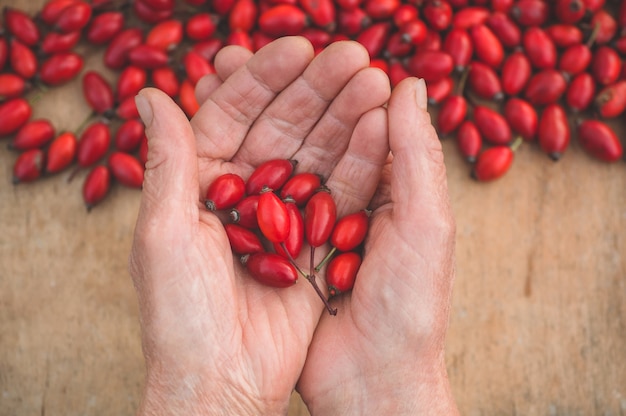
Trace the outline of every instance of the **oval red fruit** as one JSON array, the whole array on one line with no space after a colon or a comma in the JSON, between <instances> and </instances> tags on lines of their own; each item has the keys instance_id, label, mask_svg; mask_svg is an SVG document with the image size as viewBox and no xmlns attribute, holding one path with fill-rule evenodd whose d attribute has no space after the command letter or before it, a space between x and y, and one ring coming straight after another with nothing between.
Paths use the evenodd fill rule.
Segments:
<instances>
[{"instance_id":1,"label":"oval red fruit","mask_svg":"<svg viewBox=\"0 0 626 416\"><path fill-rule=\"evenodd\" d=\"M290 219L288 211L284 202L269 188L264 188L260 195L257 210L257 219L259 227L264 237L273 243L280 243L285 241L289 235L290 227Z\"/></svg>"},{"instance_id":2,"label":"oval red fruit","mask_svg":"<svg viewBox=\"0 0 626 416\"><path fill-rule=\"evenodd\" d=\"M80 40L81 32L79 31L75 31L71 32L65 33L50 32L46 34L41 43L40 49L44 54L49 55L62 52L70 52L78 42Z\"/></svg>"},{"instance_id":3,"label":"oval red fruit","mask_svg":"<svg viewBox=\"0 0 626 416\"><path fill-rule=\"evenodd\" d=\"M145 134L145 130L143 122L138 119L131 119L123 122L118 128L114 138L114 142L116 149L125 152L133 152L138 148Z\"/></svg>"},{"instance_id":4,"label":"oval red fruit","mask_svg":"<svg viewBox=\"0 0 626 416\"><path fill-rule=\"evenodd\" d=\"M239 175L232 173L228 173L218 176L209 186L205 198L205 205L208 210L213 211L226 209L230 209L243 198L245 191L245 185L244 181Z\"/></svg>"},{"instance_id":5,"label":"oval red fruit","mask_svg":"<svg viewBox=\"0 0 626 416\"><path fill-rule=\"evenodd\" d=\"M475 105L473 113L473 119L483 138L492 144L501 145L506 145L511 141L512 137L511 129L503 115L499 112L485 105Z\"/></svg>"},{"instance_id":6,"label":"oval red fruit","mask_svg":"<svg viewBox=\"0 0 626 416\"><path fill-rule=\"evenodd\" d=\"M112 175L117 181L123 185L134 188L141 188L143 183L144 175L144 168L138 159L134 156L125 152L115 151L108 157L108 165Z\"/></svg>"},{"instance_id":7,"label":"oval red fruit","mask_svg":"<svg viewBox=\"0 0 626 416\"><path fill-rule=\"evenodd\" d=\"M117 79L116 86L115 95L118 102L132 96L134 97L140 90L146 86L147 78L147 71L142 68L130 65L124 68Z\"/></svg>"},{"instance_id":8,"label":"oval red fruit","mask_svg":"<svg viewBox=\"0 0 626 416\"><path fill-rule=\"evenodd\" d=\"M41 81L48 85L57 86L68 82L74 79L80 72L83 67L83 58L78 54L71 52L61 52L53 55L48 59L42 63L39 75Z\"/></svg>"},{"instance_id":9,"label":"oval red fruit","mask_svg":"<svg viewBox=\"0 0 626 416\"><path fill-rule=\"evenodd\" d=\"M600 160L608 162L614 162L620 160L623 156L623 147L620 140L612 128L605 123L599 120L586 120L577 126L578 139L587 153Z\"/></svg>"},{"instance_id":10,"label":"oval red fruit","mask_svg":"<svg viewBox=\"0 0 626 416\"><path fill-rule=\"evenodd\" d=\"M534 106L521 98L511 97L505 104L503 110L505 118L513 131L518 134L527 141L534 139L537 132L538 124L538 116Z\"/></svg>"},{"instance_id":11,"label":"oval red fruit","mask_svg":"<svg viewBox=\"0 0 626 416\"><path fill-rule=\"evenodd\" d=\"M594 100L595 107L599 114L603 118L612 118L620 116L626 108L626 80L621 80L600 90Z\"/></svg>"},{"instance_id":12,"label":"oval red fruit","mask_svg":"<svg viewBox=\"0 0 626 416\"><path fill-rule=\"evenodd\" d=\"M110 188L110 181L111 175L107 166L99 165L92 168L85 178L82 189L83 200L88 211L89 211L106 197Z\"/></svg>"},{"instance_id":13,"label":"oval red fruit","mask_svg":"<svg viewBox=\"0 0 626 416\"><path fill-rule=\"evenodd\" d=\"M92 14L92 5L84 1L76 1L76 2L63 9L55 22L55 28L60 31L65 33L75 31L82 30L90 21Z\"/></svg>"},{"instance_id":14,"label":"oval red fruit","mask_svg":"<svg viewBox=\"0 0 626 416\"><path fill-rule=\"evenodd\" d=\"M166 52L173 50L183 41L183 22L177 19L170 19L158 23L150 29L146 36L145 44L156 48Z\"/></svg>"},{"instance_id":15,"label":"oval red fruit","mask_svg":"<svg viewBox=\"0 0 626 416\"><path fill-rule=\"evenodd\" d=\"M514 156L514 151L508 146L502 145L498 145L489 148L481 152L478 156L472 171L472 177L479 181L491 181L499 178L508 172L512 164Z\"/></svg>"},{"instance_id":16,"label":"oval red fruit","mask_svg":"<svg viewBox=\"0 0 626 416\"><path fill-rule=\"evenodd\" d=\"M141 44L143 40L143 33L141 29L137 28L128 28L121 31L113 37L105 50L103 58L104 64L111 69L121 69L128 63L128 52L133 48Z\"/></svg>"},{"instance_id":17,"label":"oval red fruit","mask_svg":"<svg viewBox=\"0 0 626 416\"><path fill-rule=\"evenodd\" d=\"M284 202L288 212L289 218L289 232L287 238L281 243L273 243L274 249L276 253L292 259L297 258L301 251L304 240L304 223L302 214L292 198L286 198Z\"/></svg>"},{"instance_id":18,"label":"oval red fruit","mask_svg":"<svg viewBox=\"0 0 626 416\"><path fill-rule=\"evenodd\" d=\"M12 182L14 185L22 182L30 182L38 179L41 175L43 168L45 155L42 149L36 148L27 150L21 153L16 160L13 167L13 175Z\"/></svg>"},{"instance_id":19,"label":"oval red fruit","mask_svg":"<svg viewBox=\"0 0 626 416\"><path fill-rule=\"evenodd\" d=\"M330 237L330 242L333 247L340 251L351 251L360 245L364 240L367 234L369 227L369 221L370 211L364 210L360 210L360 211L346 215L337 220Z\"/></svg>"},{"instance_id":20,"label":"oval red fruit","mask_svg":"<svg viewBox=\"0 0 626 416\"><path fill-rule=\"evenodd\" d=\"M258 228L257 212L259 197L259 195L248 195L243 198L230 210L229 215L230 221L249 229L254 229Z\"/></svg>"},{"instance_id":21,"label":"oval red fruit","mask_svg":"<svg viewBox=\"0 0 626 416\"><path fill-rule=\"evenodd\" d=\"M255 233L244 227L230 223L223 225L226 233L232 250L235 254L242 255L251 254L264 252L265 250L261 241Z\"/></svg>"},{"instance_id":22,"label":"oval red fruit","mask_svg":"<svg viewBox=\"0 0 626 416\"><path fill-rule=\"evenodd\" d=\"M555 44L543 29L539 27L529 27L524 31L522 39L523 48L533 67L539 69L553 68L556 66L557 58L557 53Z\"/></svg>"},{"instance_id":23,"label":"oval red fruit","mask_svg":"<svg viewBox=\"0 0 626 416\"><path fill-rule=\"evenodd\" d=\"M566 112L560 104L550 104L544 108L540 117L537 134L538 141L541 148L551 159L555 161L559 160L562 155L569 145L571 134Z\"/></svg>"},{"instance_id":24,"label":"oval red fruit","mask_svg":"<svg viewBox=\"0 0 626 416\"><path fill-rule=\"evenodd\" d=\"M504 50L501 42L489 27L485 24L481 24L473 27L468 30L473 42L475 56L481 61L494 68L499 68L504 58Z\"/></svg>"},{"instance_id":25,"label":"oval red fruit","mask_svg":"<svg viewBox=\"0 0 626 416\"><path fill-rule=\"evenodd\" d=\"M46 164L45 171L49 173L56 173L61 171L68 167L74 160L76 156L78 142L76 136L70 132L64 132L55 138L51 143L47 151Z\"/></svg>"},{"instance_id":26,"label":"oval red fruit","mask_svg":"<svg viewBox=\"0 0 626 416\"><path fill-rule=\"evenodd\" d=\"M114 108L114 97L112 88L108 81L100 74L94 70L90 70L84 74L82 82L82 88L84 97L88 105L98 114L107 114Z\"/></svg>"},{"instance_id":27,"label":"oval red fruit","mask_svg":"<svg viewBox=\"0 0 626 416\"><path fill-rule=\"evenodd\" d=\"M5 136L13 133L26 123L32 114L32 108L27 100L20 98L14 98L0 104L0 136Z\"/></svg>"},{"instance_id":28,"label":"oval red fruit","mask_svg":"<svg viewBox=\"0 0 626 416\"><path fill-rule=\"evenodd\" d=\"M122 12L114 11L100 13L94 17L86 30L85 37L89 43L97 45L102 45L110 41L123 30L125 21L124 15Z\"/></svg>"},{"instance_id":29,"label":"oval red fruit","mask_svg":"<svg viewBox=\"0 0 626 416\"><path fill-rule=\"evenodd\" d=\"M80 136L77 152L77 159L79 166L84 167L90 166L94 164L104 157L109 149L111 140L110 130L108 124L98 121L89 125Z\"/></svg>"},{"instance_id":30,"label":"oval red fruit","mask_svg":"<svg viewBox=\"0 0 626 416\"><path fill-rule=\"evenodd\" d=\"M319 189L322 184L322 179L320 175L308 172L302 172L296 174L289 178L285 184L281 187L280 196L284 199L288 197L292 198L299 207L303 207L314 193Z\"/></svg>"},{"instance_id":31,"label":"oval red fruit","mask_svg":"<svg viewBox=\"0 0 626 416\"><path fill-rule=\"evenodd\" d=\"M35 148L41 148L51 140L52 140L55 134L55 130L54 127L50 121L45 119L36 119L28 122L21 127L16 133L10 145L11 148L19 150L25 150Z\"/></svg>"},{"instance_id":32,"label":"oval red fruit","mask_svg":"<svg viewBox=\"0 0 626 416\"><path fill-rule=\"evenodd\" d=\"M272 287L283 288L291 286L297 282L298 276L298 272L292 263L286 258L274 253L262 252L264 253L256 253L246 257L242 260L251 276L256 280L261 283Z\"/></svg>"},{"instance_id":33,"label":"oval red fruit","mask_svg":"<svg viewBox=\"0 0 626 416\"><path fill-rule=\"evenodd\" d=\"M444 100L437 115L437 127L440 133L444 135L455 131L467 115L467 100L461 95L451 95Z\"/></svg>"},{"instance_id":34,"label":"oval red fruit","mask_svg":"<svg viewBox=\"0 0 626 416\"><path fill-rule=\"evenodd\" d=\"M584 72L577 75L570 81L565 94L565 101L570 109L575 112L585 111L590 106L593 101L596 89L596 84L592 75L587 72Z\"/></svg>"},{"instance_id":35,"label":"oval red fruit","mask_svg":"<svg viewBox=\"0 0 626 416\"><path fill-rule=\"evenodd\" d=\"M565 78L561 72L554 69L546 69L536 73L530 78L526 87L525 94L526 99L532 104L537 105L547 105L555 102L560 99L560 98L567 88L567 83Z\"/></svg>"},{"instance_id":36,"label":"oval red fruit","mask_svg":"<svg viewBox=\"0 0 626 416\"><path fill-rule=\"evenodd\" d=\"M37 25L30 15L22 11L12 7L5 7L4 12L4 23L9 32L22 43L31 47L36 45L40 39L40 33Z\"/></svg>"},{"instance_id":37,"label":"oval red fruit","mask_svg":"<svg viewBox=\"0 0 626 416\"><path fill-rule=\"evenodd\" d=\"M14 38L10 40L8 58L11 69L18 75L27 80L33 78L37 72L38 68L38 62L33 50L23 43Z\"/></svg>"},{"instance_id":38,"label":"oval red fruit","mask_svg":"<svg viewBox=\"0 0 626 416\"><path fill-rule=\"evenodd\" d=\"M414 54L407 62L407 69L412 76L422 78L427 82L435 82L449 75L452 71L454 67L454 62L451 56L447 52L441 51L423 51Z\"/></svg>"},{"instance_id":39,"label":"oval red fruit","mask_svg":"<svg viewBox=\"0 0 626 416\"><path fill-rule=\"evenodd\" d=\"M246 183L246 192L248 195L259 194L265 186L274 190L279 190L287 181L292 175L294 167L297 163L297 161L285 159L274 159L261 163L252 173Z\"/></svg>"},{"instance_id":40,"label":"oval red fruit","mask_svg":"<svg viewBox=\"0 0 626 416\"><path fill-rule=\"evenodd\" d=\"M344 253L341 253L330 260L326 270L326 280L328 287L330 296L336 296L351 290L354 286L355 282L362 260L360 254L353 252L348 252Z\"/></svg>"},{"instance_id":41,"label":"oval red fruit","mask_svg":"<svg viewBox=\"0 0 626 416\"><path fill-rule=\"evenodd\" d=\"M328 241L335 223L337 215L335 202L330 193L330 191L324 188L313 195L307 203L304 210L305 232L305 237L307 241L312 248L319 247Z\"/></svg>"},{"instance_id":42,"label":"oval red fruit","mask_svg":"<svg viewBox=\"0 0 626 416\"><path fill-rule=\"evenodd\" d=\"M470 120L466 120L458 127L456 134L456 140L457 146L461 154L469 163L473 163L476 161L477 157L481 150L483 141L480 133L474 122Z\"/></svg>"}]
</instances>

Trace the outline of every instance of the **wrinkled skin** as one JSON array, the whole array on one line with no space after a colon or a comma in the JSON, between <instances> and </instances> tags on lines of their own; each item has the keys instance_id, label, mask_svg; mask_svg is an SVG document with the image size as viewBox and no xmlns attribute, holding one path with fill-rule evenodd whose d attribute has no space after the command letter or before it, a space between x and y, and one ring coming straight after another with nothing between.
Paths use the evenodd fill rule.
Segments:
<instances>
[{"instance_id":1,"label":"wrinkled skin","mask_svg":"<svg viewBox=\"0 0 626 416\"><path fill-rule=\"evenodd\" d=\"M147 377L139 414L285 414L292 390L296 387L312 414L452 414L456 412L445 369L444 349L454 268L454 223L448 201L443 153L427 112L424 82L410 77L391 92L386 74L369 66L367 52L355 42L337 42L315 57L309 41L295 36L278 39L253 55L239 47L225 47L215 59L217 74L201 79L195 92L202 106L190 122L170 98L155 89L144 89L136 100L150 141L144 185L129 266L137 290ZM211 181L221 173L234 172L246 178L259 163L274 158L297 159L297 171L310 171L324 175L337 203L339 216L367 207L374 209L363 262L353 291L333 300L338 316L330 316L306 279L287 289L276 289L255 283L233 256L219 216L205 210L202 197ZM306 246L297 262L305 271L310 263ZM321 260L327 247L316 252ZM324 287L322 272L316 280Z\"/></svg>"}]
</instances>

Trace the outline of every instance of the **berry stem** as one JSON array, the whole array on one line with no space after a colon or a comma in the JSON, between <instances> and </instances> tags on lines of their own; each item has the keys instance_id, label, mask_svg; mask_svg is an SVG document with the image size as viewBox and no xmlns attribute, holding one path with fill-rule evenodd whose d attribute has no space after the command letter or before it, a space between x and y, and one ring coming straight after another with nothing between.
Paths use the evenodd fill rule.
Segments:
<instances>
[{"instance_id":1,"label":"berry stem","mask_svg":"<svg viewBox=\"0 0 626 416\"><path fill-rule=\"evenodd\" d=\"M336 251L337 250L336 247L332 247L332 248L317 266L314 267L315 272L319 272L322 268L331 258Z\"/></svg>"},{"instance_id":2,"label":"berry stem","mask_svg":"<svg viewBox=\"0 0 626 416\"><path fill-rule=\"evenodd\" d=\"M515 152L523 142L523 138L521 136L517 136L513 142L511 143L510 148L513 152Z\"/></svg>"},{"instance_id":3,"label":"berry stem","mask_svg":"<svg viewBox=\"0 0 626 416\"><path fill-rule=\"evenodd\" d=\"M333 316L337 315L337 309L331 307L325 295L323 294L316 281L316 275L313 273L314 269L314 257L315 247L311 245L310 268L310 274L306 277L313 287L320 298L323 302L329 314Z\"/></svg>"},{"instance_id":4,"label":"berry stem","mask_svg":"<svg viewBox=\"0 0 626 416\"><path fill-rule=\"evenodd\" d=\"M300 275L308 279L309 276L301 270L301 269L296 263L290 252L288 251L284 242L281 242L280 245L289 260L293 265L296 269Z\"/></svg>"}]
</instances>

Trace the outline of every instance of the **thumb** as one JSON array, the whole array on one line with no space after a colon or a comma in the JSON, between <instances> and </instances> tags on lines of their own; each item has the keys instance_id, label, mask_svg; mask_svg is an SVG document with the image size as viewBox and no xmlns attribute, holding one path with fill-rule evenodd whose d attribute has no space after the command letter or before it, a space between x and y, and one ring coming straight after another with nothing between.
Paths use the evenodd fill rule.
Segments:
<instances>
[{"instance_id":1,"label":"thumb","mask_svg":"<svg viewBox=\"0 0 626 416\"><path fill-rule=\"evenodd\" d=\"M195 137L186 116L180 108L169 96L155 88L146 88L139 93L135 99L140 116L145 125L145 130L148 141L148 150L140 210L137 227L158 225L163 235L167 235L167 226L172 226L174 230L180 230L181 226L191 224L198 215L198 166Z\"/></svg>"},{"instance_id":2,"label":"thumb","mask_svg":"<svg viewBox=\"0 0 626 416\"><path fill-rule=\"evenodd\" d=\"M427 110L426 85L422 79L409 77L398 84L393 90L388 106L390 149L394 156L392 166L391 189L394 206L394 215L403 222L417 224L422 233L428 230L438 233L443 231L440 227L449 228L453 221L450 207L447 184L447 178L442 147Z\"/></svg>"}]
</instances>

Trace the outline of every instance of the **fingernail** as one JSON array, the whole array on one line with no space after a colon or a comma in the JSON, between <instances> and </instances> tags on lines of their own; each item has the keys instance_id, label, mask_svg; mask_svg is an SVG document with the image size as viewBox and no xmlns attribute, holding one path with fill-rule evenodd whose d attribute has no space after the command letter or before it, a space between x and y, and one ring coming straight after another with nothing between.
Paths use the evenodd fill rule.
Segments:
<instances>
[{"instance_id":1,"label":"fingernail","mask_svg":"<svg viewBox=\"0 0 626 416\"><path fill-rule=\"evenodd\" d=\"M420 78L417 82L415 88L417 106L422 110L427 111L427 96L426 85L424 80Z\"/></svg>"},{"instance_id":2,"label":"fingernail","mask_svg":"<svg viewBox=\"0 0 626 416\"><path fill-rule=\"evenodd\" d=\"M140 116L145 126L147 127L151 124L153 117L153 113L151 105L145 97L140 94L135 96L135 103Z\"/></svg>"}]
</instances>

